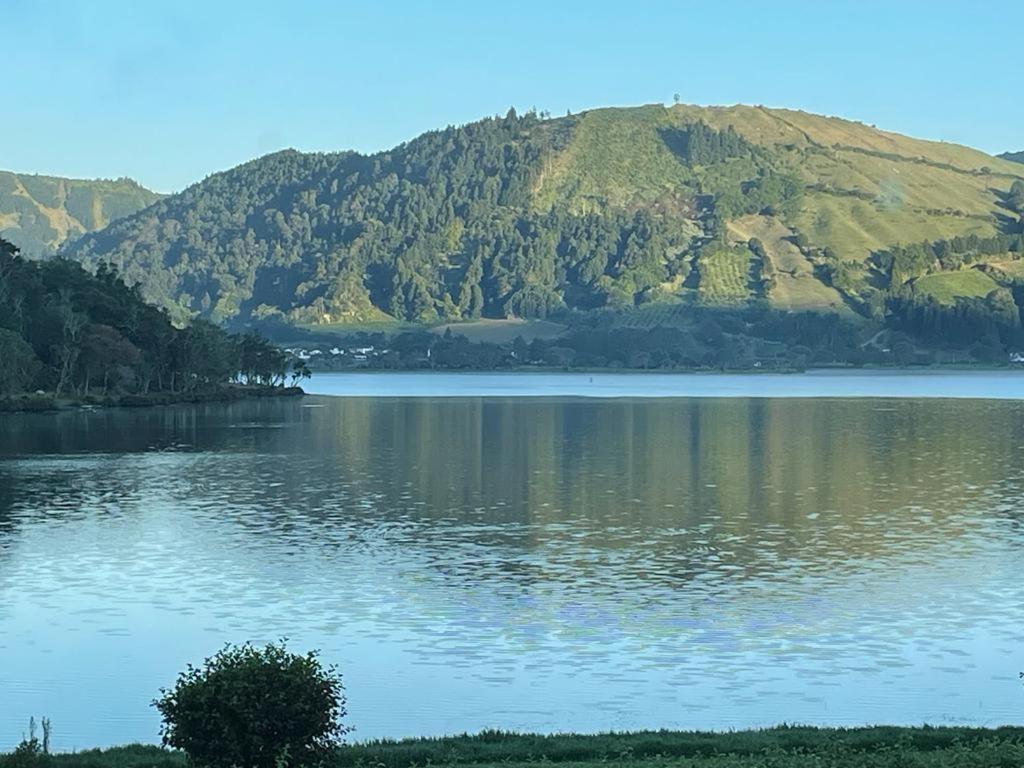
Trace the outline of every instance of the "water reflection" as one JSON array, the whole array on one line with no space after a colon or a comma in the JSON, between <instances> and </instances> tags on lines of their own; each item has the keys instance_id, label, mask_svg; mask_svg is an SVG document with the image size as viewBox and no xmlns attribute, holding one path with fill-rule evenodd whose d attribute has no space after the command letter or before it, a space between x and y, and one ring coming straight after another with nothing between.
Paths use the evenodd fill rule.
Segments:
<instances>
[{"instance_id":1,"label":"water reflection","mask_svg":"<svg viewBox=\"0 0 1024 768\"><path fill-rule=\"evenodd\" d=\"M0 747L17 740L28 714L50 714L64 747L155 739L155 718L145 705L181 666L226 640L290 638L320 648L347 671L352 713L360 738L504 727L542 730L759 725L781 720L836 723L950 721L996 723L1015 719L1022 701L1014 676L1024 635L1024 588L1021 583L1024 407L996 401L776 400L306 399L302 402L262 402L188 408L0 417L0 722Z\"/></svg>"}]
</instances>

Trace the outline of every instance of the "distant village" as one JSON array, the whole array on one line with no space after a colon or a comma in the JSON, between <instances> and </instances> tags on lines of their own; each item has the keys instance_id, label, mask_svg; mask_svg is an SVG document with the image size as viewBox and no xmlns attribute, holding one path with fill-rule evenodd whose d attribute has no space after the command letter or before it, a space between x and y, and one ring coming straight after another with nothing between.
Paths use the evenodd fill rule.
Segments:
<instances>
[{"instance_id":1,"label":"distant village","mask_svg":"<svg viewBox=\"0 0 1024 768\"><path fill-rule=\"evenodd\" d=\"M373 358L386 354L391 351L386 348L378 349L372 345L367 346L342 347L334 346L326 350L301 348L303 347L285 348L285 352L295 358L308 362L322 362L321 358L333 358L336 362L343 363L347 362L353 364L368 362Z\"/></svg>"}]
</instances>

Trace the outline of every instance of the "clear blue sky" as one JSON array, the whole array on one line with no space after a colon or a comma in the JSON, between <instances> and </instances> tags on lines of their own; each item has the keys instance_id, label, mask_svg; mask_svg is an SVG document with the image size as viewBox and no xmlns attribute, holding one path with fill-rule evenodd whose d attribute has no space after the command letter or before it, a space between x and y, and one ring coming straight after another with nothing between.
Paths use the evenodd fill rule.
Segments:
<instances>
[{"instance_id":1,"label":"clear blue sky","mask_svg":"<svg viewBox=\"0 0 1024 768\"><path fill-rule=\"evenodd\" d=\"M373 151L391 146L426 130L532 105L556 114L599 106L667 102L678 92L685 102L705 104L758 103L844 116L920 137L965 143L990 152L1024 148L1024 99L1020 96L1024 2L889 1L741 2L527 0L458 2L310 1L251 2L116 0L0 0L0 24L4 37L0 165L1 169L83 177L130 176L159 191L175 191L216 171L279 148Z\"/></svg>"}]
</instances>

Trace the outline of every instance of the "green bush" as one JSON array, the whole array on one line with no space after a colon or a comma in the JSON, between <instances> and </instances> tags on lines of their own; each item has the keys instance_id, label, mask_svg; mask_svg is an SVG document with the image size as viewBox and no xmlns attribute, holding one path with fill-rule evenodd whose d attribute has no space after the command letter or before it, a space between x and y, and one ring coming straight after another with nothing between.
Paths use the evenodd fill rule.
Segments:
<instances>
[{"instance_id":1,"label":"green bush","mask_svg":"<svg viewBox=\"0 0 1024 768\"><path fill-rule=\"evenodd\" d=\"M28 735L24 737L12 753L0 762L1 768L47 768L50 763L49 744L50 740L51 726L49 718L42 718L43 740L36 737L36 724L34 718L30 718Z\"/></svg>"},{"instance_id":2,"label":"green bush","mask_svg":"<svg viewBox=\"0 0 1024 768\"><path fill-rule=\"evenodd\" d=\"M49 756L43 751L38 739L24 739L5 760L2 764L4 768L43 768L49 764Z\"/></svg>"},{"instance_id":3,"label":"green bush","mask_svg":"<svg viewBox=\"0 0 1024 768\"><path fill-rule=\"evenodd\" d=\"M301 655L288 652L283 643L263 647L229 645L198 667L190 665L178 678L173 689L161 690L162 696L153 703L164 719L161 734L164 746L184 750L191 764L205 768L278 768L316 764L338 745L348 730L340 723L346 714L342 682L334 666L323 667L316 651Z\"/></svg>"}]
</instances>

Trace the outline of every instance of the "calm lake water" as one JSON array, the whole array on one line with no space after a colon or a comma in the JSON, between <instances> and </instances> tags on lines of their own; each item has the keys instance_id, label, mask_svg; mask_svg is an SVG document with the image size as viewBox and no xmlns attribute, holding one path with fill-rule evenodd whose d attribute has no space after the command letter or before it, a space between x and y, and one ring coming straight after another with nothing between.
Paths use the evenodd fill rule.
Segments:
<instances>
[{"instance_id":1,"label":"calm lake water","mask_svg":"<svg viewBox=\"0 0 1024 768\"><path fill-rule=\"evenodd\" d=\"M462 372L451 373L415 372L396 373L386 372L319 374L303 386L309 393L325 395L379 397L592 397L596 398L651 397L756 397L845 398L856 397L1024 399L1024 370L986 371L853 371L819 370L801 374L693 374L637 372L617 373L602 372L592 373L533 372L526 373Z\"/></svg>"},{"instance_id":2,"label":"calm lake water","mask_svg":"<svg viewBox=\"0 0 1024 768\"><path fill-rule=\"evenodd\" d=\"M443 397L481 391L475 377L412 377L430 397L407 398L410 376L314 377L311 389L372 391L394 397L309 397L299 400L48 415L0 415L0 750L18 741L31 714L52 718L58 749L157 740L157 719L148 702L185 666L228 642L289 637L296 648L318 647L344 670L355 738L444 733L495 727L542 731L759 726L786 721L822 724L1021 722L1024 693L1016 674L1024 667L1024 401L895 397L906 380L888 376L889 398L749 397L784 385L810 396L808 377L745 377L748 397L649 399L646 387L731 389L737 377L639 377L597 382L620 398L523 397L591 383L520 374L487 378L487 388L517 397ZM929 377L928 392L1007 394L1024 379L985 375ZM862 378L821 387L883 386Z\"/></svg>"}]
</instances>

